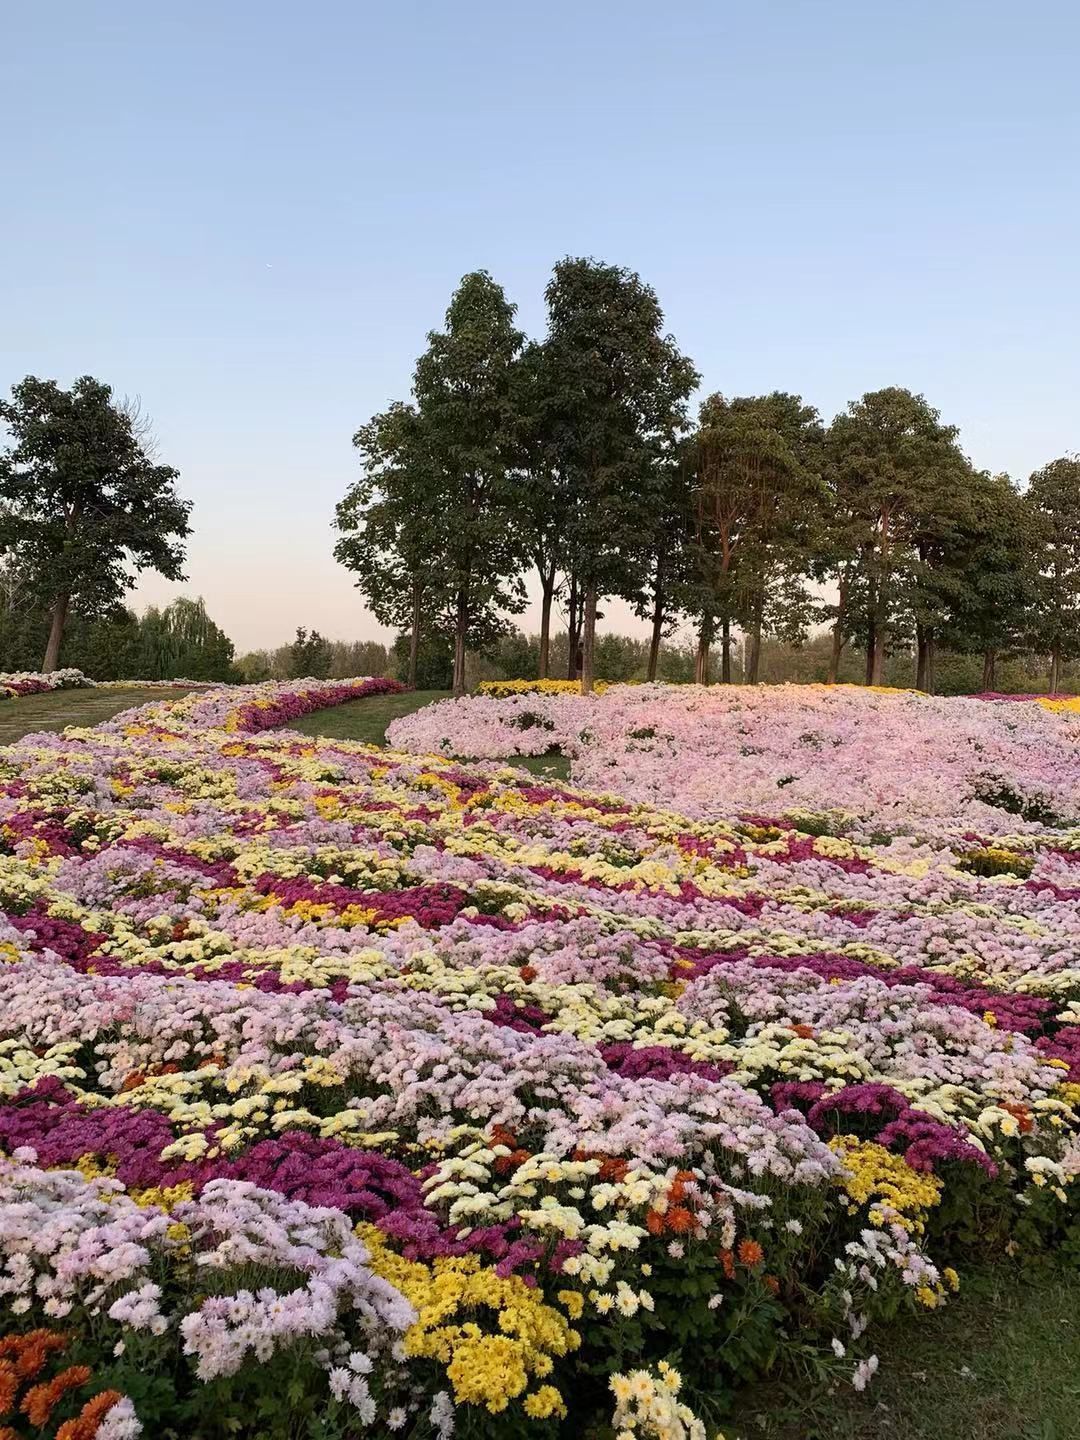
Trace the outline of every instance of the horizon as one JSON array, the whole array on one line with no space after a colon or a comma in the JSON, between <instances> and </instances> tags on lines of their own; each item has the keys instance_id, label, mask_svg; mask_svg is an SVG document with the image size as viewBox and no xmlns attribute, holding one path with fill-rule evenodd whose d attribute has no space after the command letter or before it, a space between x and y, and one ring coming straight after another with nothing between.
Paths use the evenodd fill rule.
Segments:
<instances>
[{"instance_id":1,"label":"horizon","mask_svg":"<svg viewBox=\"0 0 1080 1440\"><path fill-rule=\"evenodd\" d=\"M702 373L702 393L798 392L827 419L864 392L894 383L922 393L953 424L977 466L1019 477L1080 444L1075 426L1078 302L1073 274L1080 205L1067 180L1080 129L1071 69L1080 23L1074 8L1052 3L1024 26L1006 5L907 6L902 14L784 4L751 14L695 4L669 16L644 5L552 6L536 17L475 4L465 17L428 5L322 7L312 20L279 3L147 12L126 0L96 14L66 1L9 15L3 107L26 139L8 154L7 189L19 221L4 236L0 393L30 372L68 384L86 372L141 400L193 510L186 584L145 576L128 599L135 609L198 594L240 652L286 644L299 624L336 639L387 639L331 556L333 507L358 472L351 435L370 414L409 392L413 364L463 273L485 267L504 287L529 335L543 332L542 292L553 263L565 254L588 254L635 269L657 290L669 329ZM644 628L620 602L609 602L606 629L632 635ZM535 630L532 609L515 622Z\"/></svg>"}]
</instances>

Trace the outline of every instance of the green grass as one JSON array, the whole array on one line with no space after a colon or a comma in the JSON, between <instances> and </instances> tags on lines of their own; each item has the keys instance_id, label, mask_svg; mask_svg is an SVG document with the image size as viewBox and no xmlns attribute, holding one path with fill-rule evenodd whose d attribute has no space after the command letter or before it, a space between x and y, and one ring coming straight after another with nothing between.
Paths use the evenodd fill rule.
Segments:
<instances>
[{"instance_id":1,"label":"green grass","mask_svg":"<svg viewBox=\"0 0 1080 1440\"><path fill-rule=\"evenodd\" d=\"M963 1275L961 1294L939 1312L904 1318L878 1331L875 1342L881 1365L877 1377L861 1396L847 1385L815 1395L781 1383L751 1387L739 1396L733 1418L722 1426L728 1440L1080 1440L1080 1273L1043 1268L1026 1271L1007 1261Z\"/></svg>"},{"instance_id":2,"label":"green grass","mask_svg":"<svg viewBox=\"0 0 1080 1440\"><path fill-rule=\"evenodd\" d=\"M167 698L177 698L189 692L181 687L166 689L133 685L123 688L63 690L9 700L0 700L0 744L9 744L27 734L39 731L58 731L68 726L93 726L126 709Z\"/></svg>"},{"instance_id":3,"label":"green grass","mask_svg":"<svg viewBox=\"0 0 1080 1440\"><path fill-rule=\"evenodd\" d=\"M289 727L316 738L346 739L381 746L386 744L386 728L392 720L411 713L427 705L449 697L449 691L423 690L394 695L368 697L311 714L293 723ZM546 755L515 758L510 762L541 778L563 780L569 778L569 761L561 754L551 753Z\"/></svg>"}]
</instances>

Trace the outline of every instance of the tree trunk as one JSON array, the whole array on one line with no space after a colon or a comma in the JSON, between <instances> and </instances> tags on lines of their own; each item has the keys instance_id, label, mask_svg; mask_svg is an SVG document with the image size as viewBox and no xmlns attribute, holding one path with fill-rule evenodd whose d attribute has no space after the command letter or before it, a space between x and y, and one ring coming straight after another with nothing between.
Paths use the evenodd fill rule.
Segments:
<instances>
[{"instance_id":1,"label":"tree trunk","mask_svg":"<svg viewBox=\"0 0 1080 1440\"><path fill-rule=\"evenodd\" d=\"M876 623L875 628L874 645L871 658L872 662L870 685L879 686L883 684L883 671L885 655L885 634L881 625Z\"/></svg>"},{"instance_id":2,"label":"tree trunk","mask_svg":"<svg viewBox=\"0 0 1080 1440\"><path fill-rule=\"evenodd\" d=\"M837 683L840 661L845 642L844 637L844 628L846 621L847 592L848 584L847 580L840 580L839 587L837 613L832 632L832 646L826 683L831 685Z\"/></svg>"},{"instance_id":3,"label":"tree trunk","mask_svg":"<svg viewBox=\"0 0 1080 1440\"><path fill-rule=\"evenodd\" d=\"M926 685L927 693L933 695L936 690L936 637L933 630L929 630L926 641Z\"/></svg>"},{"instance_id":4,"label":"tree trunk","mask_svg":"<svg viewBox=\"0 0 1080 1440\"><path fill-rule=\"evenodd\" d=\"M991 647L984 650L983 659L982 690L987 691L993 691L996 683L996 649Z\"/></svg>"},{"instance_id":5,"label":"tree trunk","mask_svg":"<svg viewBox=\"0 0 1080 1440\"><path fill-rule=\"evenodd\" d=\"M726 615L722 622L721 667L721 684L732 684L731 657L731 645L730 620Z\"/></svg>"},{"instance_id":6,"label":"tree trunk","mask_svg":"<svg viewBox=\"0 0 1080 1440\"><path fill-rule=\"evenodd\" d=\"M872 678L873 672L874 657L876 648L876 624L873 615L869 615L867 621L867 637L865 671L865 685L874 683Z\"/></svg>"},{"instance_id":7,"label":"tree trunk","mask_svg":"<svg viewBox=\"0 0 1080 1440\"><path fill-rule=\"evenodd\" d=\"M663 628L666 600L664 589L664 575L663 556L657 554L653 580L653 604L652 627L646 679L648 683L655 683L656 679Z\"/></svg>"},{"instance_id":8,"label":"tree trunk","mask_svg":"<svg viewBox=\"0 0 1080 1440\"><path fill-rule=\"evenodd\" d=\"M928 692L928 678L929 644L926 630L921 623L916 623L917 648L917 669L915 686L918 691Z\"/></svg>"},{"instance_id":9,"label":"tree trunk","mask_svg":"<svg viewBox=\"0 0 1080 1440\"><path fill-rule=\"evenodd\" d=\"M1051 651L1051 660L1049 682L1049 691L1050 695L1056 695L1059 689L1061 664L1060 647L1056 644Z\"/></svg>"},{"instance_id":10,"label":"tree trunk","mask_svg":"<svg viewBox=\"0 0 1080 1440\"><path fill-rule=\"evenodd\" d=\"M694 680L696 684L705 685L710 684L709 673L709 658L714 626L714 620L710 612L706 611L703 615L700 623L698 641L695 659L695 669Z\"/></svg>"},{"instance_id":11,"label":"tree trunk","mask_svg":"<svg viewBox=\"0 0 1080 1440\"><path fill-rule=\"evenodd\" d=\"M52 610L50 630L42 666L43 671L47 673L57 669L69 602L69 595L65 592L57 597Z\"/></svg>"},{"instance_id":12,"label":"tree trunk","mask_svg":"<svg viewBox=\"0 0 1080 1440\"><path fill-rule=\"evenodd\" d=\"M585 591L583 621L582 646L583 650L581 680L581 694L588 694L592 692L594 679L594 661L597 596L595 580L590 580Z\"/></svg>"},{"instance_id":13,"label":"tree trunk","mask_svg":"<svg viewBox=\"0 0 1080 1440\"><path fill-rule=\"evenodd\" d=\"M567 679L572 680L578 679L577 657L580 635L580 604L577 578L575 574L571 573L569 586L568 607L568 640Z\"/></svg>"},{"instance_id":14,"label":"tree trunk","mask_svg":"<svg viewBox=\"0 0 1080 1440\"><path fill-rule=\"evenodd\" d=\"M745 683L756 685L759 679L759 674L762 638L760 620L755 619L751 627L746 672L744 679Z\"/></svg>"},{"instance_id":15,"label":"tree trunk","mask_svg":"<svg viewBox=\"0 0 1080 1440\"><path fill-rule=\"evenodd\" d=\"M658 575L654 588L654 602L652 622L652 630L647 670L647 681L652 684L656 681L664 618L664 595Z\"/></svg>"},{"instance_id":16,"label":"tree trunk","mask_svg":"<svg viewBox=\"0 0 1080 1440\"><path fill-rule=\"evenodd\" d=\"M554 591L554 566L545 574L541 571L542 597L538 668L538 679L548 678L550 651L550 635L551 613Z\"/></svg>"},{"instance_id":17,"label":"tree trunk","mask_svg":"<svg viewBox=\"0 0 1080 1440\"><path fill-rule=\"evenodd\" d=\"M453 694L455 698L463 696L465 692L465 663L466 637L468 618L468 598L466 590L460 589L457 594L453 676Z\"/></svg>"},{"instance_id":18,"label":"tree trunk","mask_svg":"<svg viewBox=\"0 0 1080 1440\"><path fill-rule=\"evenodd\" d=\"M412 598L412 611L408 661L408 677L407 681L409 688L415 690L417 683L418 657L422 608L422 591L419 583L414 583Z\"/></svg>"}]
</instances>

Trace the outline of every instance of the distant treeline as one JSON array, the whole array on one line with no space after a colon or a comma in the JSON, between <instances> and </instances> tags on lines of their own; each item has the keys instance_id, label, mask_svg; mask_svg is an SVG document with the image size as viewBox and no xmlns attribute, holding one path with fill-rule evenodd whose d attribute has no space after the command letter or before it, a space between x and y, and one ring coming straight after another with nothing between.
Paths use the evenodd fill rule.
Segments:
<instances>
[{"instance_id":1,"label":"distant treeline","mask_svg":"<svg viewBox=\"0 0 1080 1440\"><path fill-rule=\"evenodd\" d=\"M407 683L409 672L409 634L402 632L390 646L376 641L329 641L316 632L301 629L292 644L246 653L235 661L239 677L248 682L301 677L343 678L355 675L385 675ZM823 631L799 644L768 638L762 640L758 678L761 683L823 683L828 679L833 658L832 636ZM482 650L466 652L467 685L490 679L528 679L536 677L541 638L510 629ZM648 677L651 640L606 633L596 637L596 677L611 682L645 681ZM416 683L421 690L450 690L453 682L454 648L450 636L426 636L419 648ZM1031 693L1045 689L1046 657L1033 653L1011 653L998 659L996 687L1006 693ZM941 694L977 693L983 686L982 656L945 650L938 655L937 688ZM700 657L694 641L667 640L660 646L656 678L667 683L693 683ZM914 650L890 654L885 661L882 684L914 688L917 678L917 656ZM568 632L553 632L549 640L549 673L557 677L573 674ZM842 683L861 683L865 680L863 658L853 652L842 656L837 679ZM745 646L737 642L732 646L732 682L745 683ZM1080 688L1080 665L1066 665L1063 670L1060 689L1071 694Z\"/></svg>"},{"instance_id":2,"label":"distant treeline","mask_svg":"<svg viewBox=\"0 0 1080 1440\"><path fill-rule=\"evenodd\" d=\"M64 637L63 662L98 680L189 678L203 680L231 681L240 678L233 664L234 644L208 614L203 600L180 597L164 608L150 607L140 616L128 608L119 607L104 617L89 618L76 612L67 616ZM31 602L27 604L11 569L0 573L0 671L39 670L51 623L50 614Z\"/></svg>"}]
</instances>

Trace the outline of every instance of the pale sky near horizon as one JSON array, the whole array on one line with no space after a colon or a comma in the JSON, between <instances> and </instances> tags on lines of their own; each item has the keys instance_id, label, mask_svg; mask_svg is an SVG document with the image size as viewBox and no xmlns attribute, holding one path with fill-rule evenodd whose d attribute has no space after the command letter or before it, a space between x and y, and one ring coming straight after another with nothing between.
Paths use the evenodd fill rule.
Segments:
<instances>
[{"instance_id":1,"label":"pale sky near horizon","mask_svg":"<svg viewBox=\"0 0 1080 1440\"><path fill-rule=\"evenodd\" d=\"M198 592L241 649L284 642L301 623L340 639L381 635L331 554L333 506L357 472L351 434L374 411L407 394L414 360L463 272L486 267L506 288L528 333L543 331L542 292L555 259L583 253L635 268L657 288L671 330L713 391L797 390L827 418L864 391L895 383L921 391L955 424L976 464L1018 475L1080 447L1079 10L1070 3L733 3L549 0L545 5L240 1L173 5L0 0L0 118L4 140L0 234L0 393L28 372L69 382L87 372L140 399L194 509L187 586L143 580L135 604Z\"/></svg>"}]
</instances>

